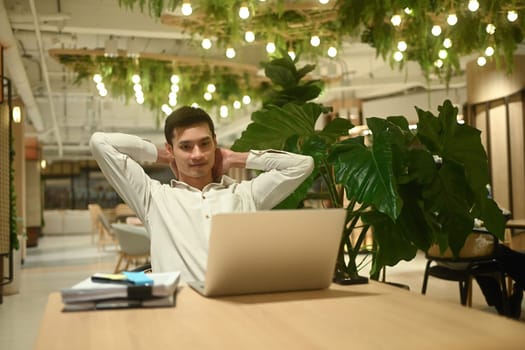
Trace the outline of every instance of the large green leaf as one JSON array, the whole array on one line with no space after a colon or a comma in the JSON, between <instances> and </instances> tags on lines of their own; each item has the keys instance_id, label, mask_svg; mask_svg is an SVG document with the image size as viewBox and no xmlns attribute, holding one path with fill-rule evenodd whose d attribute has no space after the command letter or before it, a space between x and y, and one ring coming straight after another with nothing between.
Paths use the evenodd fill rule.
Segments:
<instances>
[{"instance_id":1,"label":"large green leaf","mask_svg":"<svg viewBox=\"0 0 525 350\"><path fill-rule=\"evenodd\" d=\"M387 130L387 121L379 118L368 118L367 122L374 136L372 148L368 148L363 144L350 139L342 142L334 147L333 154L330 158L334 166L336 181L344 185L348 199L354 199L358 202L376 207L380 212L384 213L394 220L398 217L403 203L396 190L396 185L392 170L392 154L390 140Z\"/></svg>"},{"instance_id":2,"label":"large green leaf","mask_svg":"<svg viewBox=\"0 0 525 350\"><path fill-rule=\"evenodd\" d=\"M323 110L320 105L312 103L301 105L291 103L282 107L270 105L252 114L252 122L232 147L233 150L240 151L245 151L257 147L261 149L270 148L283 149L286 142L289 138L295 135L304 136L313 135L315 132L314 128L315 122Z\"/></svg>"},{"instance_id":3,"label":"large green leaf","mask_svg":"<svg viewBox=\"0 0 525 350\"><path fill-rule=\"evenodd\" d=\"M373 265L370 274L375 276L383 266L393 266L402 260L412 260L416 255L417 251L417 247L405 238L404 227L394 221L386 215L376 211L368 212L362 214L363 221L371 225L373 229L374 240L377 246Z\"/></svg>"}]
</instances>

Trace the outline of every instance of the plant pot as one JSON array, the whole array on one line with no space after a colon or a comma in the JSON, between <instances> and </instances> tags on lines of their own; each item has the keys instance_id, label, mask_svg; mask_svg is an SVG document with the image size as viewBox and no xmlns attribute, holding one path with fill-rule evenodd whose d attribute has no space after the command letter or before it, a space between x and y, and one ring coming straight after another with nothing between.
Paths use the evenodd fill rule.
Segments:
<instances>
[{"instance_id":1,"label":"plant pot","mask_svg":"<svg viewBox=\"0 0 525 350\"><path fill-rule=\"evenodd\" d=\"M40 232L41 228L39 227L27 227L27 247L37 247L38 245L38 239L40 235Z\"/></svg>"}]
</instances>

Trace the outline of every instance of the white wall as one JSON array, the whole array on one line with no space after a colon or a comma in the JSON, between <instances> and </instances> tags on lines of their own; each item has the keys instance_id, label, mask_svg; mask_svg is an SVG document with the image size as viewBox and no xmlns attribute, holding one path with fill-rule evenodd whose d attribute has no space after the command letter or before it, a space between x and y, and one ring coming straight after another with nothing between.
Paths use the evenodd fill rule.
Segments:
<instances>
[{"instance_id":1,"label":"white wall","mask_svg":"<svg viewBox=\"0 0 525 350\"><path fill-rule=\"evenodd\" d=\"M444 90L438 90L420 93L410 94L362 102L363 117L378 117L397 116L401 115L407 117L410 122L417 122L417 115L415 106L423 110L428 110L437 115L438 106L442 104L447 98L460 109L458 114L462 114L462 106L466 101L466 88L450 88L448 91Z\"/></svg>"}]
</instances>

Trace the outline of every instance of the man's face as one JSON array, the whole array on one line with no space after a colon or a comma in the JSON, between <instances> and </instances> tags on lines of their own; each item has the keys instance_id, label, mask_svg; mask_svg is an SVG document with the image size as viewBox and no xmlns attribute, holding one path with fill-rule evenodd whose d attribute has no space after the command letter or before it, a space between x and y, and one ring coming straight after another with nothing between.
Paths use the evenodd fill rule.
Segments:
<instances>
[{"instance_id":1,"label":"man's face","mask_svg":"<svg viewBox=\"0 0 525 350\"><path fill-rule=\"evenodd\" d=\"M200 123L188 127L180 128L175 128L173 132L172 145L174 146L167 145L168 151L172 151L177 166L178 174L178 179L191 184L195 180L212 182L212 171L215 161L216 141L207 123Z\"/></svg>"}]
</instances>

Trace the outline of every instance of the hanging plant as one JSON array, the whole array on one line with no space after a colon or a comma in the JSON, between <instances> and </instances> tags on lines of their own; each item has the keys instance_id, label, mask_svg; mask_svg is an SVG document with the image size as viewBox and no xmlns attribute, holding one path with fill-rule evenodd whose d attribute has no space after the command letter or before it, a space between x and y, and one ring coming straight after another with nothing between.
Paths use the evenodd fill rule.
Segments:
<instances>
[{"instance_id":1,"label":"hanging plant","mask_svg":"<svg viewBox=\"0 0 525 350\"><path fill-rule=\"evenodd\" d=\"M314 2L304 3L298 2L290 3L280 0L261 2L257 0L192 0L193 12L190 16L175 15L175 9L183 4L182 0L119 0L119 5L132 10L137 9L159 19L165 24L173 26L187 33L217 38L219 45L245 46L243 35L246 30L252 30L259 42L273 41L279 49L301 51L303 59L325 56L328 45L339 48L344 41L357 39L374 47L378 56L390 63L392 67L402 69L408 61L417 61L427 79L435 76L448 83L453 76L461 74L460 57L477 55L485 60L495 60L498 65L502 59L510 73L514 51L523 40L525 29L525 4L523 0L492 0L488 2L475 0L401 0L383 1L339 0L323 5ZM242 3L251 11L248 19L241 19L237 13ZM309 41L313 35L320 37L320 46L313 47Z\"/></svg>"},{"instance_id":2,"label":"hanging plant","mask_svg":"<svg viewBox=\"0 0 525 350\"><path fill-rule=\"evenodd\" d=\"M190 105L195 103L202 107L207 109L221 105L231 106L235 101L241 101L244 95L249 95L255 102L263 89L265 85L253 80L248 73L242 73L234 72L227 67L210 66L206 64L190 65L179 64L169 61L144 58L136 59L128 57L108 57L84 54L78 55L65 54L57 56L60 62L77 73L76 83L92 79L95 74L99 74L103 83L111 95L115 97L124 97L127 103L133 103L135 96L133 77L137 74L140 78L140 84L144 99L144 104L153 111L157 111L157 122L160 123L161 116L160 112L163 105L168 105L170 101L169 95L173 92L176 96L176 105ZM207 100L204 95L209 84L214 84L217 90L209 95ZM179 80L175 90L171 79L173 75L177 75Z\"/></svg>"}]
</instances>

